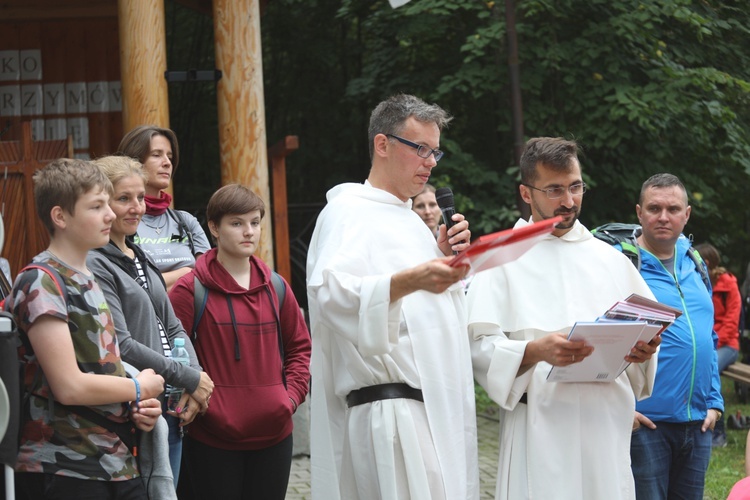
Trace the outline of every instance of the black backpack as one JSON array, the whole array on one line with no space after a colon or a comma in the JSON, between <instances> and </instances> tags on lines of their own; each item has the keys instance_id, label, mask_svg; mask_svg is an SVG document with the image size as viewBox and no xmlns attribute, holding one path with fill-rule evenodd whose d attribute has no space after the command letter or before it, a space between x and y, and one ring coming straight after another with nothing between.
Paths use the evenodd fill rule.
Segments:
<instances>
[{"instance_id":1,"label":"black backpack","mask_svg":"<svg viewBox=\"0 0 750 500\"><path fill-rule=\"evenodd\" d=\"M637 224L615 223L607 223L596 228L591 231L595 237L613 246L619 244L621 249L622 253L628 257L639 272L641 268L641 262L640 253L637 242L637 233L642 227ZM688 251L689 256L695 265L707 290L711 293L712 289L710 278L706 265L698 252L691 246Z\"/></svg>"}]
</instances>

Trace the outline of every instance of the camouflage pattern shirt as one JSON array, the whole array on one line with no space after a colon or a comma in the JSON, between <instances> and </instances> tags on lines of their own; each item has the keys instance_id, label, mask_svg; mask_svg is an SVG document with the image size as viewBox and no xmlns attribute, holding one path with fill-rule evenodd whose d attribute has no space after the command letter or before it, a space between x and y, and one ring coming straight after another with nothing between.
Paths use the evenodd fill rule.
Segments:
<instances>
[{"instance_id":1,"label":"camouflage pattern shirt","mask_svg":"<svg viewBox=\"0 0 750 500\"><path fill-rule=\"evenodd\" d=\"M44 376L38 376L41 369L35 357L27 357L25 388L32 393L28 413L24 420L16 471L58 474L83 479L109 481L129 480L138 477L137 463L131 453L117 435L69 411L63 405L52 402L50 388ZM57 270L64 279L71 305L69 310L55 282L46 271L38 269L30 269L18 275L4 308L12 313L23 336L36 320L45 314L68 321L78 366L85 372L118 377L126 376L120 357L119 348L111 315L102 292L93 275L88 276L63 264L46 251L34 258L33 262L44 262ZM128 418L128 405L123 403L89 407L117 422L122 422ZM19 356L24 356L24 349L19 349Z\"/></svg>"}]
</instances>

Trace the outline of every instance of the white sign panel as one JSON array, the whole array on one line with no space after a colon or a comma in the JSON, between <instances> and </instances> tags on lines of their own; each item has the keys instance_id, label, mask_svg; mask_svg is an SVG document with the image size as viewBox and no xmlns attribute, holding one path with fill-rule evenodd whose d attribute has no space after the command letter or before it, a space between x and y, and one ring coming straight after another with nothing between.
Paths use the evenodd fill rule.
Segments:
<instances>
[{"instance_id":1,"label":"white sign panel","mask_svg":"<svg viewBox=\"0 0 750 500\"><path fill-rule=\"evenodd\" d=\"M105 81L99 81L97 82L88 82L87 85L88 107L89 112L105 112L109 111L109 84Z\"/></svg>"},{"instance_id":2,"label":"white sign panel","mask_svg":"<svg viewBox=\"0 0 750 500\"><path fill-rule=\"evenodd\" d=\"M42 85L40 84L21 85L21 114L24 116L35 116L43 114L43 100Z\"/></svg>"},{"instance_id":3,"label":"white sign panel","mask_svg":"<svg viewBox=\"0 0 750 500\"><path fill-rule=\"evenodd\" d=\"M67 114L87 113L87 100L86 83L84 82L65 83L65 103Z\"/></svg>"},{"instance_id":4,"label":"white sign panel","mask_svg":"<svg viewBox=\"0 0 750 500\"><path fill-rule=\"evenodd\" d=\"M19 63L20 69L20 80L42 80L42 75L41 52L39 49L34 49L30 50L21 50Z\"/></svg>"},{"instance_id":5,"label":"white sign panel","mask_svg":"<svg viewBox=\"0 0 750 500\"><path fill-rule=\"evenodd\" d=\"M118 112L122 111L122 96L121 81L108 81L109 95L109 112Z\"/></svg>"},{"instance_id":6,"label":"white sign panel","mask_svg":"<svg viewBox=\"0 0 750 500\"><path fill-rule=\"evenodd\" d=\"M20 86L16 85L2 85L0 88L0 116L20 116L21 109L20 90Z\"/></svg>"},{"instance_id":7,"label":"white sign panel","mask_svg":"<svg viewBox=\"0 0 750 500\"><path fill-rule=\"evenodd\" d=\"M73 136L73 141L74 149L87 149L89 146L89 127L88 118L82 117L75 118L71 118L67 119L67 134Z\"/></svg>"},{"instance_id":8,"label":"white sign panel","mask_svg":"<svg viewBox=\"0 0 750 500\"><path fill-rule=\"evenodd\" d=\"M45 124L43 119L32 119L31 123L32 141L40 141L44 140L44 128Z\"/></svg>"},{"instance_id":9,"label":"white sign panel","mask_svg":"<svg viewBox=\"0 0 750 500\"><path fill-rule=\"evenodd\" d=\"M65 91L63 83L43 84L43 101L44 113L48 115L57 114L65 114Z\"/></svg>"},{"instance_id":10,"label":"white sign panel","mask_svg":"<svg viewBox=\"0 0 750 500\"><path fill-rule=\"evenodd\" d=\"M18 50L0 50L0 81L16 81L20 79L19 52Z\"/></svg>"},{"instance_id":11,"label":"white sign panel","mask_svg":"<svg viewBox=\"0 0 750 500\"><path fill-rule=\"evenodd\" d=\"M58 119L46 119L44 125L44 136L45 140L58 140L67 138L67 130L66 121L63 117Z\"/></svg>"}]
</instances>

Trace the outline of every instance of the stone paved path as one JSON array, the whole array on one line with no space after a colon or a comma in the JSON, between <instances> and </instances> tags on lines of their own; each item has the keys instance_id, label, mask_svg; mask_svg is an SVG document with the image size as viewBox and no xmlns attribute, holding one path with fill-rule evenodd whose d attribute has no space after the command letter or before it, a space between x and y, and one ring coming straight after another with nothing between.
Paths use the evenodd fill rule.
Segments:
<instances>
[{"instance_id":1,"label":"stone paved path","mask_svg":"<svg viewBox=\"0 0 750 500\"><path fill-rule=\"evenodd\" d=\"M495 481L497 469L498 447L498 421L492 417L479 416L477 420L478 430L479 456L479 469L481 485L481 492L480 499L485 500L490 500L494 498ZM311 500L310 487L310 462L309 457L302 455L293 459L286 500Z\"/></svg>"}]
</instances>

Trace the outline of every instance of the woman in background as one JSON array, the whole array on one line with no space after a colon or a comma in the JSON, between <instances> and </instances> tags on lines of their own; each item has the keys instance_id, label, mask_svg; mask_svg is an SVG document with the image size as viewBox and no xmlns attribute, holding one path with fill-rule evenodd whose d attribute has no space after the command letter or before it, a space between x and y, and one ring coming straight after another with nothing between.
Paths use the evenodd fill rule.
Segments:
<instances>
[{"instance_id":1,"label":"woman in background","mask_svg":"<svg viewBox=\"0 0 750 500\"><path fill-rule=\"evenodd\" d=\"M179 163L179 148L176 136L172 130L151 125L140 125L126 134L118 147L119 153L138 160L147 173L146 194L146 212L136 235L133 241L141 246L152 259L162 274L168 291L181 276L187 273L194 267L196 257L209 250L210 246L204 231L195 217L187 212L168 208L173 198L163 190L168 188Z\"/></svg>"},{"instance_id":2,"label":"woman in background","mask_svg":"<svg viewBox=\"0 0 750 500\"><path fill-rule=\"evenodd\" d=\"M438 230L442 214L440 208L437 203L435 193L436 189L431 184L425 184L423 190L417 195L412 198L412 210L418 214L428 227L436 239L438 235Z\"/></svg>"},{"instance_id":3,"label":"woman in background","mask_svg":"<svg viewBox=\"0 0 750 500\"><path fill-rule=\"evenodd\" d=\"M712 244L702 243L695 247L708 267L712 288L712 297L714 308L714 330L718 337L718 368L720 373L737 360L739 351L739 325L742 302L736 277L719 265L721 258L719 252ZM713 447L726 447L726 438L724 418L722 414L715 426L712 443Z\"/></svg>"}]
</instances>

